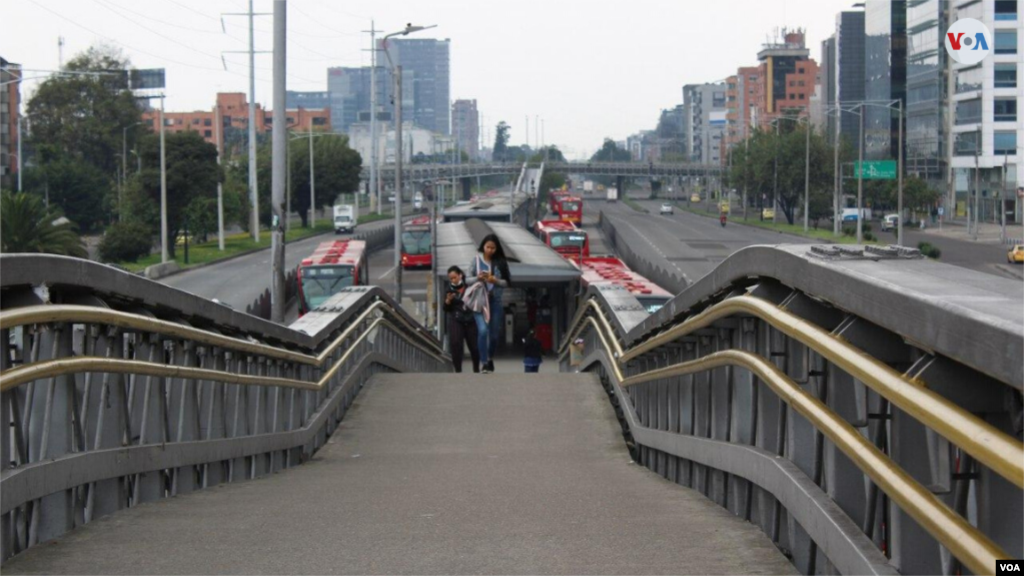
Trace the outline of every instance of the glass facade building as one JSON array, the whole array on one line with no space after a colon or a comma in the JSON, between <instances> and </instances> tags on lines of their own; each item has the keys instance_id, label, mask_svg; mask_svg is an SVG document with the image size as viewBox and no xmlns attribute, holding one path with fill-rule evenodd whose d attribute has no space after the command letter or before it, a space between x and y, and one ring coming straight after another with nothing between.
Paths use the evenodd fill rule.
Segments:
<instances>
[{"instance_id":1,"label":"glass facade building","mask_svg":"<svg viewBox=\"0 0 1024 576\"><path fill-rule=\"evenodd\" d=\"M403 77L403 94L408 93L413 96L413 107L411 116L405 117L416 125L439 134L450 134L450 41L433 39L395 39L388 42L395 64L403 66L403 73L412 74L412 82L405 82Z\"/></svg>"},{"instance_id":2,"label":"glass facade building","mask_svg":"<svg viewBox=\"0 0 1024 576\"><path fill-rule=\"evenodd\" d=\"M906 10L907 52L906 75L906 140L905 147L907 172L924 178L939 190L945 188L947 162L946 157L946 66L947 54L942 42L946 27L948 3L942 0L908 0Z\"/></svg>"},{"instance_id":3,"label":"glass facade building","mask_svg":"<svg viewBox=\"0 0 1024 576\"><path fill-rule=\"evenodd\" d=\"M867 2L865 6L865 96L867 100L885 101L900 100L906 107L906 1L894 0L890 2ZM899 133L899 114L895 107L890 110L875 105L865 108L865 157L869 159L896 158Z\"/></svg>"},{"instance_id":4,"label":"glass facade building","mask_svg":"<svg viewBox=\"0 0 1024 576\"><path fill-rule=\"evenodd\" d=\"M836 33L836 65L834 69L837 99L842 104L865 100L865 14L861 11L848 11L837 14ZM858 145L860 137L860 113L842 112L840 122L841 138L847 140L855 150Z\"/></svg>"}]
</instances>

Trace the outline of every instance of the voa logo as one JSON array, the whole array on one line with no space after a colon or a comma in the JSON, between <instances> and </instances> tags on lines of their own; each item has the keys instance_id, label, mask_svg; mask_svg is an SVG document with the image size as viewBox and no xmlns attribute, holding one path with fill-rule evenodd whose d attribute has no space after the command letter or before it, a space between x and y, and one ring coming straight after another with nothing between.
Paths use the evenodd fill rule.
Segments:
<instances>
[{"instance_id":1,"label":"voa logo","mask_svg":"<svg viewBox=\"0 0 1024 576\"><path fill-rule=\"evenodd\" d=\"M958 63L970 65L980 62L991 52L990 47L992 40L991 33L985 24L975 19L965 18L957 21L948 29L944 43L948 54Z\"/></svg>"},{"instance_id":2,"label":"voa logo","mask_svg":"<svg viewBox=\"0 0 1024 576\"><path fill-rule=\"evenodd\" d=\"M1022 574L1022 564L1024 564L1024 560L996 560L996 569L995 573L997 576L1001 576L1013 574Z\"/></svg>"}]
</instances>

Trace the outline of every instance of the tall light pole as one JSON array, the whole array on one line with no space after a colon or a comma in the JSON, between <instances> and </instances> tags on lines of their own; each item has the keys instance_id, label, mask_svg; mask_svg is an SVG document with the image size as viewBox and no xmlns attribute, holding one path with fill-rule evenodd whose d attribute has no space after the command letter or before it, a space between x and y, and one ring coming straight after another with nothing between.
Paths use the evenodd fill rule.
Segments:
<instances>
[{"instance_id":1,"label":"tall light pole","mask_svg":"<svg viewBox=\"0 0 1024 576\"><path fill-rule=\"evenodd\" d=\"M416 32L435 27L434 25L428 26L414 26L408 23L404 30L386 35L383 39L385 54L391 67L395 82L395 111L396 133L396 150L394 179L395 185L395 210L394 265L396 285L395 296L396 301L401 305L402 297L402 277L401 254L402 228L402 165L403 161L402 110L402 67L395 65L390 55L387 44L388 39L400 35L404 36Z\"/></svg>"},{"instance_id":2,"label":"tall light pole","mask_svg":"<svg viewBox=\"0 0 1024 576\"><path fill-rule=\"evenodd\" d=\"M863 105L859 105L859 135L858 158L857 183L857 215L856 242L860 245L863 241L863 175L864 171L863 160L864 136L864 112Z\"/></svg>"},{"instance_id":3,"label":"tall light pole","mask_svg":"<svg viewBox=\"0 0 1024 576\"><path fill-rule=\"evenodd\" d=\"M287 7L286 0L274 0L273 17L273 115L272 140L271 230L271 245L272 249L271 268L272 275L271 292L271 320L278 323L284 323L286 298L285 279L285 261L284 222L287 215L284 211L287 169L287 147L288 141L286 107L286 73Z\"/></svg>"},{"instance_id":4,"label":"tall light pole","mask_svg":"<svg viewBox=\"0 0 1024 576\"><path fill-rule=\"evenodd\" d=\"M165 98L163 94L160 96L161 104L159 117L160 127L160 173L161 191L160 196L161 218L161 263L166 263L169 258L168 246L167 195L166 166L165 135Z\"/></svg>"},{"instance_id":5,"label":"tall light pole","mask_svg":"<svg viewBox=\"0 0 1024 576\"><path fill-rule=\"evenodd\" d=\"M217 189L218 223L218 246L220 251L225 251L224 224L223 199L223 191L222 182L218 180ZM217 159L218 165L222 165L223 131L223 123L220 114L219 102L215 107L214 111L217 134Z\"/></svg>"}]
</instances>

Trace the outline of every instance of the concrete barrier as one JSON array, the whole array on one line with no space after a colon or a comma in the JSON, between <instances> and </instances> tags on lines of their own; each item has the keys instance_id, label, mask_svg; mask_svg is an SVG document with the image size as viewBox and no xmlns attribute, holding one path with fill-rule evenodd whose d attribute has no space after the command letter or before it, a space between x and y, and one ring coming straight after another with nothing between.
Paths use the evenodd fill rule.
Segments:
<instances>
[{"instance_id":1,"label":"concrete barrier","mask_svg":"<svg viewBox=\"0 0 1024 576\"><path fill-rule=\"evenodd\" d=\"M169 262L152 265L147 267L144 272L144 277L155 280L171 275L180 271L181 269L176 261L171 261Z\"/></svg>"}]
</instances>

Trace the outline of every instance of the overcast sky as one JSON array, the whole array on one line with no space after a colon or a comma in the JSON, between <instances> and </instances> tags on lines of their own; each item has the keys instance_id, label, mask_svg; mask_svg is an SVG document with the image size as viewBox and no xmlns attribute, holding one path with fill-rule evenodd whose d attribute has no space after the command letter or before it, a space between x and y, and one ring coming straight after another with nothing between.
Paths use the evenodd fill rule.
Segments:
<instances>
[{"instance_id":1,"label":"overcast sky","mask_svg":"<svg viewBox=\"0 0 1024 576\"><path fill-rule=\"evenodd\" d=\"M384 33L400 30L407 23L439 26L417 36L451 39L451 98L475 98L493 139L493 125L503 119L512 126L512 143L524 143L527 115L530 120L530 143L535 141L534 117L543 118L545 142L558 145L574 158L595 152L605 136L620 140L635 131L654 128L661 109L681 103L683 84L721 80L742 65L754 65L761 44L783 26L806 28L812 58L820 59L820 42L834 31L835 13L853 6L852 0L597 0L523 0L515 2L452 0L288 0L288 90L326 90L326 67L367 65L371 18ZM166 67L168 110L211 109L217 91L248 91L247 54L226 54L227 72L222 66L222 51L248 49L246 17L225 16L226 34L221 28L221 13L247 11L247 0L3 0L4 23L0 41L0 56L29 68L49 70L58 67L58 36L65 37L64 59L100 42L119 46L137 68ZM271 99L271 54L257 55L256 101L269 104ZM256 50L272 49L271 17L256 18ZM256 12L273 12L273 0L255 0ZM25 91L30 92L37 83L26 82Z\"/></svg>"}]
</instances>

